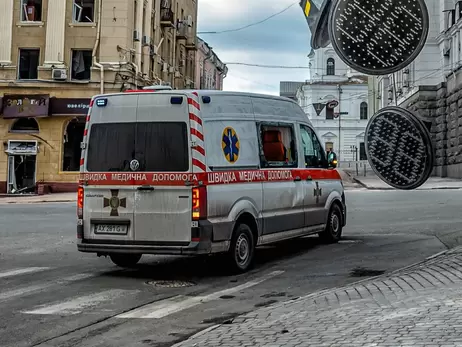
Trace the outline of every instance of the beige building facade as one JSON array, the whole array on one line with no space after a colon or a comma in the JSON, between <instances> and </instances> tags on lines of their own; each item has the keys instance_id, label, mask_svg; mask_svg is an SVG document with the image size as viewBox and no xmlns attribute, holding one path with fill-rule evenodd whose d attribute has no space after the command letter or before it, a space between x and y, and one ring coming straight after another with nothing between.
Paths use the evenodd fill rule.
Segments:
<instances>
[{"instance_id":1,"label":"beige building facade","mask_svg":"<svg viewBox=\"0 0 462 347\"><path fill-rule=\"evenodd\" d=\"M194 88L197 41L197 0L0 0L0 102L0 137L4 145L0 152L0 193L34 192L50 190L58 192L74 190L76 186L80 144L83 135L85 119L91 97L96 94L122 91L157 84L169 84L175 88Z\"/></svg>"}]
</instances>

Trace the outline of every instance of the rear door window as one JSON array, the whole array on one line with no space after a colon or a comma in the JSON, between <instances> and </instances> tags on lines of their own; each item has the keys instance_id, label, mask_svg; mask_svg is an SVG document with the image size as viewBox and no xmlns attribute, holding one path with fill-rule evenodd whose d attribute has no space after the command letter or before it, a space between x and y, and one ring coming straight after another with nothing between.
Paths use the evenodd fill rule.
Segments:
<instances>
[{"instance_id":1,"label":"rear door window","mask_svg":"<svg viewBox=\"0 0 462 347\"><path fill-rule=\"evenodd\" d=\"M99 123L91 125L87 157L87 171L94 172L117 172L130 171L130 161L136 158L140 163L139 171L189 171L189 144L186 122L157 122L125 123Z\"/></svg>"},{"instance_id":2,"label":"rear door window","mask_svg":"<svg viewBox=\"0 0 462 347\"><path fill-rule=\"evenodd\" d=\"M159 171L182 172L189 170L189 143L187 133L187 124L184 122L142 122L137 123L136 134L136 145L135 156L140 162L140 170L145 171Z\"/></svg>"}]
</instances>

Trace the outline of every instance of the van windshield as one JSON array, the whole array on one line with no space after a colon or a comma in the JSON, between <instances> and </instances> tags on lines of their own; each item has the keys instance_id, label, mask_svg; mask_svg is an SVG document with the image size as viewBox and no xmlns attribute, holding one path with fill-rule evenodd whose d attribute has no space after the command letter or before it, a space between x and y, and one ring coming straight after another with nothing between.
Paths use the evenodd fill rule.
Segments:
<instances>
[{"instance_id":1,"label":"van windshield","mask_svg":"<svg viewBox=\"0 0 462 347\"><path fill-rule=\"evenodd\" d=\"M140 164L138 171L184 172L189 170L189 151L187 131L187 124L183 122L139 122L137 123L108 123L92 124L90 131L90 136L86 161L87 165L87 171L93 172L122 171L130 171L130 162L135 158Z\"/></svg>"}]
</instances>

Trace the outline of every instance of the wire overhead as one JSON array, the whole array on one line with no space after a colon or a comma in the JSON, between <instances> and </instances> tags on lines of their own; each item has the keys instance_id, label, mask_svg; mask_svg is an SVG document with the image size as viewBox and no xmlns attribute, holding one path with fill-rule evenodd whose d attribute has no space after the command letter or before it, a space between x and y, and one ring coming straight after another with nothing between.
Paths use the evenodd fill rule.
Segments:
<instances>
[{"instance_id":1,"label":"wire overhead","mask_svg":"<svg viewBox=\"0 0 462 347\"><path fill-rule=\"evenodd\" d=\"M257 22L252 23L242 27L220 31L209 31L199 32L196 34L218 34L241 31L248 28L254 26L261 24L285 12L295 5L299 3L298 2L294 3L293 3L282 10L278 12L273 14L266 18Z\"/></svg>"}]
</instances>

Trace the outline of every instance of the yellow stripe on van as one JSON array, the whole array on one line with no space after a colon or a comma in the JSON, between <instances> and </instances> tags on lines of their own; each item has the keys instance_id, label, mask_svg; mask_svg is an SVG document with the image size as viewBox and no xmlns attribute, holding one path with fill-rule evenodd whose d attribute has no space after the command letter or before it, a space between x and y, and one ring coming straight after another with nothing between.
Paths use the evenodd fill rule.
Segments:
<instances>
[{"instance_id":1,"label":"yellow stripe on van","mask_svg":"<svg viewBox=\"0 0 462 347\"><path fill-rule=\"evenodd\" d=\"M305 4L304 12L306 17L308 17L311 9L311 5L310 0L307 0Z\"/></svg>"}]
</instances>

